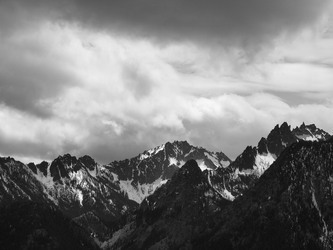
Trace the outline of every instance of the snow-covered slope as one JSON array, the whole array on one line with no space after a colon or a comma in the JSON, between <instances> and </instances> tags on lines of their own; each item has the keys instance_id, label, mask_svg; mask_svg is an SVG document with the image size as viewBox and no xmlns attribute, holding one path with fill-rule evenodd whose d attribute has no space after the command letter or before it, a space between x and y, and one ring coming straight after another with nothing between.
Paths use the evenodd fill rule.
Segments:
<instances>
[{"instance_id":1,"label":"snow-covered slope","mask_svg":"<svg viewBox=\"0 0 333 250\"><path fill-rule=\"evenodd\" d=\"M72 218L85 218L85 220L76 220L80 223L89 220L97 222L90 226L91 233L103 237L107 235L108 230L98 230L101 228L106 228L105 224L109 224L119 219L125 212L135 208L137 204L126 197L121 190L118 185L113 183L112 180L100 178L98 172L103 168L88 156L78 158L67 154L59 157L50 163L44 162L37 164L30 163L26 165L11 158L0 158L0 201L2 204L16 201L35 201L56 206L66 215Z\"/></svg>"},{"instance_id":2,"label":"snow-covered slope","mask_svg":"<svg viewBox=\"0 0 333 250\"><path fill-rule=\"evenodd\" d=\"M175 141L171 143L170 142L144 152L133 158L120 161L111 162L107 167L111 171L113 180L118 184L123 192L128 195L129 198L139 203L146 197L154 192L158 187L167 182L178 169L188 160L193 159L197 161L202 171L206 169L211 170L219 168L225 168L230 164L231 160L222 152L211 152L201 147L196 147L191 145L185 141ZM110 173L105 173L105 175L110 176Z\"/></svg>"},{"instance_id":3,"label":"snow-covered slope","mask_svg":"<svg viewBox=\"0 0 333 250\"><path fill-rule=\"evenodd\" d=\"M203 148L195 147L185 142L174 141L146 151L133 158L117 162L113 162L107 165L99 165L95 160L88 156L77 158L68 154L58 157L51 162L42 162L38 164L30 163L26 165L11 158L1 158L0 177L0 201L32 200L55 205L64 213L72 218L82 226L87 228L92 234L104 237L108 232L104 230L106 226L111 224L123 215L136 208L143 199L152 194L157 188L166 183L185 161L189 159L197 159L202 170L210 170L227 167L231 160L222 153L214 153ZM94 222L87 225L87 221Z\"/></svg>"}]
</instances>

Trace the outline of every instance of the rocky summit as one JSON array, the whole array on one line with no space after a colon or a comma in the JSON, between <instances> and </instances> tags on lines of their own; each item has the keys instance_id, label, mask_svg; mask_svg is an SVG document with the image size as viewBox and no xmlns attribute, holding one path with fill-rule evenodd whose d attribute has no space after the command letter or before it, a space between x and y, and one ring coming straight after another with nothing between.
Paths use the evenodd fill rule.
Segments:
<instances>
[{"instance_id":1,"label":"rocky summit","mask_svg":"<svg viewBox=\"0 0 333 250\"><path fill-rule=\"evenodd\" d=\"M243 152L226 168L217 169L208 173L211 182L215 189L220 191L226 198L233 199L244 193L248 189L255 184L259 177L265 172L284 150L296 142L307 141L325 141L330 138L330 134L321 129L317 128L314 124L306 125L303 123L300 127L290 128L292 127L285 122L283 124L275 126L271 131L266 138L262 137L256 146L247 146Z\"/></svg>"},{"instance_id":2,"label":"rocky summit","mask_svg":"<svg viewBox=\"0 0 333 250\"><path fill-rule=\"evenodd\" d=\"M191 145L186 141L175 141L172 143L167 143L150 150L144 152L133 158L120 161L116 161L109 164L106 168L111 172L115 181L119 183L120 188L127 194L129 198L139 203L146 197L154 192L156 188L160 186L170 179L175 172L188 160L193 159L197 161L201 170L212 170L227 167L231 161L223 152L211 152L201 147L196 147Z\"/></svg>"}]
</instances>

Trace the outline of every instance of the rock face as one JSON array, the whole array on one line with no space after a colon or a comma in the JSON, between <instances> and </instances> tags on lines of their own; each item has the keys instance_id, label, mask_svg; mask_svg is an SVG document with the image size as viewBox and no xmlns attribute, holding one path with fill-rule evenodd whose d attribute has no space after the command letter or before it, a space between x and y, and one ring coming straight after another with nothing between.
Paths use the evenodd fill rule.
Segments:
<instances>
[{"instance_id":1,"label":"rock face","mask_svg":"<svg viewBox=\"0 0 333 250\"><path fill-rule=\"evenodd\" d=\"M65 214L102 240L109 235L111 227L122 217L136 208L143 199L154 192L156 188L166 183L185 161L192 158L197 159L202 169L215 169L225 167L231 162L223 153L214 153L191 145L186 142L175 141L147 151L131 159L118 162L113 162L107 165L101 165L97 163L89 155L77 158L68 154L58 157L50 163L44 161L38 164L30 163L26 165L11 158L0 158L0 204L16 201L36 201L55 205Z\"/></svg>"},{"instance_id":2,"label":"rock face","mask_svg":"<svg viewBox=\"0 0 333 250\"><path fill-rule=\"evenodd\" d=\"M26 166L22 163L14 160L14 159L9 157L5 158L0 157L0 204L6 204L16 200L29 201L34 200L40 202L45 202L52 203L48 198L48 194L44 192L44 187L42 183L37 179L32 171Z\"/></svg>"},{"instance_id":3,"label":"rock face","mask_svg":"<svg viewBox=\"0 0 333 250\"><path fill-rule=\"evenodd\" d=\"M114 233L113 237L102 245L102 249L333 249L333 243L333 142L314 142L300 141L285 149L268 170L262 175L253 187L232 202L225 200L211 186L193 161L189 161L173 176L171 180L142 202L134 218L118 231Z\"/></svg>"},{"instance_id":4,"label":"rock face","mask_svg":"<svg viewBox=\"0 0 333 250\"><path fill-rule=\"evenodd\" d=\"M163 145L147 151L133 158L122 161L116 161L111 163L106 167L120 187L123 192L127 194L129 198L139 203L146 197L154 192L156 188L160 186L170 179L175 172L177 170L188 160L193 159L197 161L201 170L224 168L228 166L231 161L224 153L220 152L214 153L200 147L191 146L187 141L176 141L172 143L169 142Z\"/></svg>"},{"instance_id":5,"label":"rock face","mask_svg":"<svg viewBox=\"0 0 333 250\"><path fill-rule=\"evenodd\" d=\"M281 155L261 177L252 189L234 201L232 205L223 211L220 215L218 224L214 232L202 235L193 243L199 249L215 249L220 246L225 246L225 249L332 249L333 245L333 193L332 189L333 171L333 142L306 142L302 141L292 145L286 150Z\"/></svg>"},{"instance_id":6,"label":"rock face","mask_svg":"<svg viewBox=\"0 0 333 250\"><path fill-rule=\"evenodd\" d=\"M281 125L282 126L276 125L273 129L268 135L267 138L261 138L261 139L256 147L251 147L251 150L248 150L249 147L245 149L243 153L237 157L233 163L233 168L237 168L240 172L249 173L259 176L268 168L281 153L285 148L298 141L297 137L296 137L289 126L286 122Z\"/></svg>"},{"instance_id":7,"label":"rock face","mask_svg":"<svg viewBox=\"0 0 333 250\"><path fill-rule=\"evenodd\" d=\"M256 147L250 147L246 148L242 154L236 158L236 159L233 163L233 167L237 168L241 171L247 170L259 176L268 168L281 153L285 148L298 141L325 141L330 138L330 135L326 132L318 128L314 124L308 125L302 124L301 126L291 130L291 127L285 121L281 126L277 125L273 129L266 138L261 138L261 139Z\"/></svg>"},{"instance_id":8,"label":"rock face","mask_svg":"<svg viewBox=\"0 0 333 250\"><path fill-rule=\"evenodd\" d=\"M296 127L293 131L293 133L299 140L312 141L325 141L329 139L331 137L330 134L325 131L321 129L317 128L315 124L306 125L303 123L300 127Z\"/></svg>"},{"instance_id":9,"label":"rock face","mask_svg":"<svg viewBox=\"0 0 333 250\"><path fill-rule=\"evenodd\" d=\"M25 165L11 158L0 158L0 204L5 204L17 201L33 201L56 206L65 214L87 228L89 232L93 233L103 238L110 233L109 226L125 213L130 210L135 208L137 204L126 197L121 191L118 186L108 179L104 179L98 175L97 163L87 156L78 159L67 154L56 159L50 164L43 162L40 164L31 164ZM86 224L90 221L89 225Z\"/></svg>"},{"instance_id":10,"label":"rock face","mask_svg":"<svg viewBox=\"0 0 333 250\"><path fill-rule=\"evenodd\" d=\"M263 136L256 147L249 146L225 169L218 169L209 173L212 186L217 190L225 194L225 197L235 198L236 197L243 194L247 189L255 184L258 179L271 165L286 148L299 141L324 141L330 138L329 134L313 125L304 125L304 122L301 126L291 130L290 126L286 122L279 126L277 124L265 139Z\"/></svg>"},{"instance_id":11,"label":"rock face","mask_svg":"<svg viewBox=\"0 0 333 250\"><path fill-rule=\"evenodd\" d=\"M188 160L182 168L177 171L169 182L156 190L154 194L146 198L141 204L137 212L134 220L128 223L125 227L114 234L114 237L104 244L103 248L108 249L120 248L127 249L178 249L182 247L186 248L191 241L214 224L214 220L210 215L222 209L220 208L226 206L231 202L221 197L221 195L212 188L195 160Z\"/></svg>"}]
</instances>

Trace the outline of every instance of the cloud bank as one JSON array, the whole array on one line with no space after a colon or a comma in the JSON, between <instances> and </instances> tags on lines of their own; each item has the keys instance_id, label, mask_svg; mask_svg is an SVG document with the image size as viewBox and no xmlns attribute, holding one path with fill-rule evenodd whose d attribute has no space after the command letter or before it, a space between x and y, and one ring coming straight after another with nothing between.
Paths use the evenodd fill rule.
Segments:
<instances>
[{"instance_id":1,"label":"cloud bank","mask_svg":"<svg viewBox=\"0 0 333 250\"><path fill-rule=\"evenodd\" d=\"M0 1L0 50L2 57L0 64L0 154L15 156L26 161L34 159L50 159L67 152L77 155L89 154L101 162L105 163L134 156L146 149L173 140L188 140L192 143L217 151L222 151L233 158L247 145L253 145L277 123L289 121L294 127L302 122L314 123L332 133L333 122L327 119L333 112L333 73L331 69L333 54L333 38L326 26L318 26L318 21L323 20L329 1L292 0L274 1L261 0L235 1L156 1L149 0L127 1L64 1L6 1ZM256 55L265 50L266 56L251 60ZM326 20L325 25L331 28L331 23Z\"/></svg>"}]
</instances>

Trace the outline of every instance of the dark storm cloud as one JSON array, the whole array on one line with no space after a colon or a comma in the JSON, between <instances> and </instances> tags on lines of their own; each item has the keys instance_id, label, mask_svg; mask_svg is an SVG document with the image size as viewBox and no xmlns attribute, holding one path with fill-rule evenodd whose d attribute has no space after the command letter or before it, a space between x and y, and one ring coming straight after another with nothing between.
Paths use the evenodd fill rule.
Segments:
<instances>
[{"instance_id":1,"label":"dark storm cloud","mask_svg":"<svg viewBox=\"0 0 333 250\"><path fill-rule=\"evenodd\" d=\"M138 0L134 1L128 0L115 0L111 1L103 0L98 1L82 0L43 1L39 0L29 1L17 0L12 2L11 8L23 8L32 12L49 17L72 21L96 29L108 29L130 35L140 35L164 41L182 39L213 43L249 47L256 47L282 33L295 31L307 25L322 14L323 10L330 0L246 0L212 0L208 1L200 0Z\"/></svg>"},{"instance_id":2,"label":"dark storm cloud","mask_svg":"<svg viewBox=\"0 0 333 250\"><path fill-rule=\"evenodd\" d=\"M98 3L86 0L87 1L72 1L70 9L64 16L68 18L77 18L80 22L90 24L96 27L115 27L121 29L128 29L128 32L142 34L148 36L156 36L162 39L197 39L205 42L210 41L234 43L238 43L242 46L249 46L254 45L258 42L264 41L268 38L274 37L282 32L292 32L301 27L309 23L321 13L322 9L328 1L324 0L282 0L278 1L268 0L213 0L209 1L197 0L143 0L131 1L127 0L117 1L99 1Z\"/></svg>"}]
</instances>

